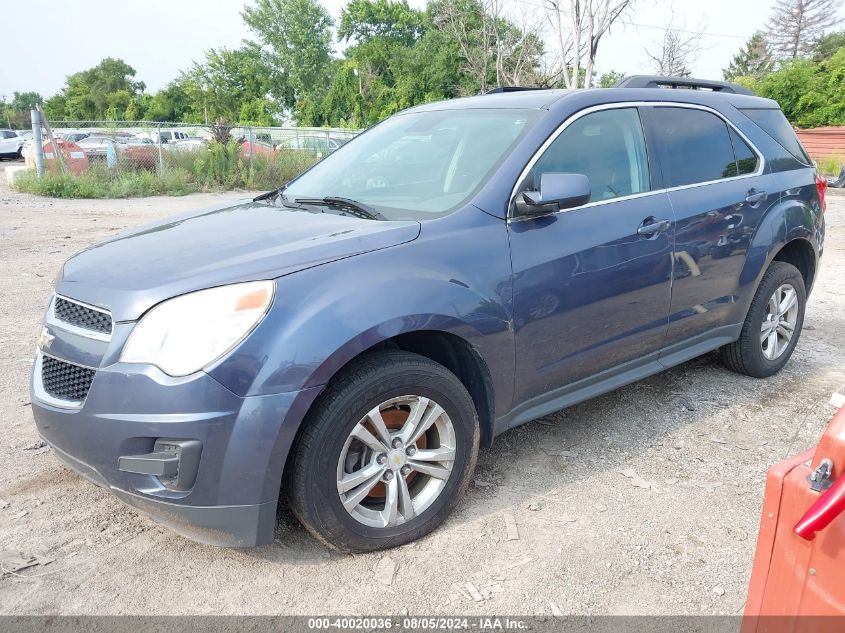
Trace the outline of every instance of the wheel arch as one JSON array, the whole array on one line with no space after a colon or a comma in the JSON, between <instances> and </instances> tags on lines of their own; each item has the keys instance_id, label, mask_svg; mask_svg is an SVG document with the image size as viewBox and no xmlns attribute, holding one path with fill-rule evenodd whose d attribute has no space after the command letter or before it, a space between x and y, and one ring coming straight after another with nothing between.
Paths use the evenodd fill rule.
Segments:
<instances>
[{"instance_id":1,"label":"wheel arch","mask_svg":"<svg viewBox=\"0 0 845 633\"><path fill-rule=\"evenodd\" d=\"M382 350L397 349L421 355L445 367L454 374L467 390L472 398L479 419L482 445L488 446L492 443L493 425L495 417L495 389L490 368L478 350L465 338L444 329L419 329L395 333L367 346L362 346L361 342L369 337L360 337L336 353L314 372L314 379L325 383L327 387L337 380L348 367L364 356ZM319 405L321 398L317 397L308 411ZM303 423L307 421L307 413Z\"/></svg>"},{"instance_id":2,"label":"wheel arch","mask_svg":"<svg viewBox=\"0 0 845 633\"><path fill-rule=\"evenodd\" d=\"M744 265L739 278L742 309L740 313L744 319L766 271L774 260L783 261L795 265L801 272L804 279L808 295L816 276L818 255L814 239L816 232L816 225L815 211L797 196L784 199L773 205L759 223L751 240Z\"/></svg>"},{"instance_id":3,"label":"wheel arch","mask_svg":"<svg viewBox=\"0 0 845 633\"><path fill-rule=\"evenodd\" d=\"M771 261L780 261L791 264L797 268L802 275L807 293L809 294L815 280L817 265L817 259L815 251L810 241L802 237L798 237L784 244L775 254L767 266L771 265Z\"/></svg>"}]
</instances>

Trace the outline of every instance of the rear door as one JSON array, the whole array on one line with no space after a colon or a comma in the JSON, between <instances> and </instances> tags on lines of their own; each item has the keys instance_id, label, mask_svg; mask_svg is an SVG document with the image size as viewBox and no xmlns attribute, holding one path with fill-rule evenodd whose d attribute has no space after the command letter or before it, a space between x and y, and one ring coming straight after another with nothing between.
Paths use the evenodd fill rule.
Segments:
<instances>
[{"instance_id":1,"label":"rear door","mask_svg":"<svg viewBox=\"0 0 845 633\"><path fill-rule=\"evenodd\" d=\"M659 157L663 187L667 189L676 222L671 308L664 357L677 352L683 354L690 344L712 345L714 337L732 338L738 317L735 307L740 295L739 280L752 238L763 215L779 199L779 191L771 176L763 175L763 159L747 139L721 116L711 110L693 106L671 105L642 108L651 143Z\"/></svg>"},{"instance_id":2,"label":"rear door","mask_svg":"<svg viewBox=\"0 0 845 633\"><path fill-rule=\"evenodd\" d=\"M512 255L517 369L516 402L523 402L608 369L651 356L655 359L666 333L670 299L673 217L666 193L652 191L648 155L637 107L621 107L586 113L568 124L541 154L517 190L532 189L543 172L581 173L589 176L592 192L589 204L536 218L514 219L508 223Z\"/></svg>"}]
</instances>

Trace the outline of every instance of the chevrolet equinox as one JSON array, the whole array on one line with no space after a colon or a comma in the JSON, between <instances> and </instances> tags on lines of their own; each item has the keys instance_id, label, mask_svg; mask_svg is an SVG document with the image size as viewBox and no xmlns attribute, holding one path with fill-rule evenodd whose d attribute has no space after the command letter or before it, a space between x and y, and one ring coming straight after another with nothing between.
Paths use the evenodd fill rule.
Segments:
<instances>
[{"instance_id":1,"label":"chevrolet equinox","mask_svg":"<svg viewBox=\"0 0 845 633\"><path fill-rule=\"evenodd\" d=\"M166 219L86 249L67 260L57 277L38 345L31 385L34 417L40 434L67 466L184 535L217 546L251 546L273 541L280 499L321 542L342 551L364 551L395 546L423 536L444 521L470 483L479 449L506 430L717 349L732 371L762 379L781 370L796 346L823 245L825 188L777 104L726 83L638 76L608 90L511 90L409 108L363 133L280 189L237 204Z\"/></svg>"}]
</instances>

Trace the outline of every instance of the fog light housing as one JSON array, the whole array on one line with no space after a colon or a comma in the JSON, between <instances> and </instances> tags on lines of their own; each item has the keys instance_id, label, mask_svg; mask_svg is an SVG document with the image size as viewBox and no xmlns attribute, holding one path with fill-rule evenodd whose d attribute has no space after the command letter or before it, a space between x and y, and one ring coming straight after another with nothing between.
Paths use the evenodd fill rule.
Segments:
<instances>
[{"instance_id":1,"label":"fog light housing","mask_svg":"<svg viewBox=\"0 0 845 633\"><path fill-rule=\"evenodd\" d=\"M196 481L202 447L202 443L197 440L185 440L158 438L155 442L153 452L141 455L121 456L118 460L119 471L156 476L165 488L180 491L189 490Z\"/></svg>"}]
</instances>

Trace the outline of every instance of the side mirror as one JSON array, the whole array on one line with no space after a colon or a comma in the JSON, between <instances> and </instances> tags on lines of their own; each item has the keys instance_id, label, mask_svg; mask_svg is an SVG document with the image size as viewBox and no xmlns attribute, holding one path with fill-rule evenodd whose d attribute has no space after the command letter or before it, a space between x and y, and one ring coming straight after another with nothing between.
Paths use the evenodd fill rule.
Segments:
<instances>
[{"instance_id":1,"label":"side mirror","mask_svg":"<svg viewBox=\"0 0 845 633\"><path fill-rule=\"evenodd\" d=\"M589 202L591 195L591 187L589 179L586 175L573 173L560 173L548 172L541 175L538 191L524 191L517 196L516 205L517 210L520 215L537 215L580 206Z\"/></svg>"}]
</instances>

